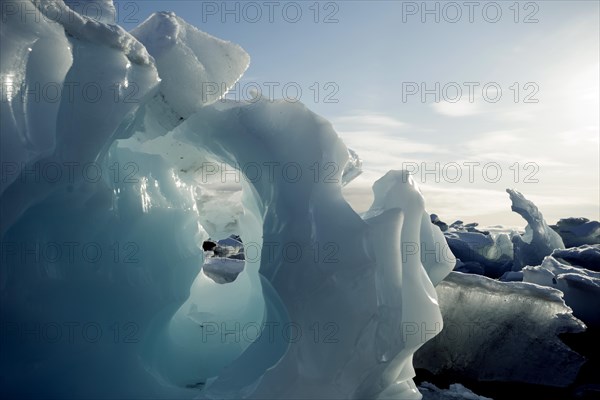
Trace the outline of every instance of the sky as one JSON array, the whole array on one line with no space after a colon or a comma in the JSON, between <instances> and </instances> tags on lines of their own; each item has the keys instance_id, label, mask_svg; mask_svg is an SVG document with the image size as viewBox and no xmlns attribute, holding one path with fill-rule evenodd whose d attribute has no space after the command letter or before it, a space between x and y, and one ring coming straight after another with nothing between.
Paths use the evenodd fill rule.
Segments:
<instances>
[{"instance_id":1,"label":"sky","mask_svg":"<svg viewBox=\"0 0 600 400\"><path fill-rule=\"evenodd\" d=\"M371 185L390 169L411 169L424 195L427 209L448 223L458 219L488 225L524 226L524 221L511 210L506 188L516 188L538 206L550 224L563 217L581 216L600 221L599 1L500 1L496 2L394 1L159 1L145 1L116 1L119 23L129 30L157 11L174 11L177 15L209 34L240 44L252 57L251 65L230 98L249 101L250 91L258 89L263 96L301 102L330 121L345 143L362 157L364 173L344 189L345 197L358 212L366 211L372 200Z\"/></svg>"}]
</instances>

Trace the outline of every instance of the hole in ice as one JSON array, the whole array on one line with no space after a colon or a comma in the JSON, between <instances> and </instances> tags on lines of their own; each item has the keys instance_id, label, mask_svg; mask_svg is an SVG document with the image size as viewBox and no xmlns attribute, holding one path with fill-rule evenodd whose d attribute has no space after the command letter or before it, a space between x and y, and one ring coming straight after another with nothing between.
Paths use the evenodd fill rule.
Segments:
<instances>
[{"instance_id":1,"label":"hole in ice","mask_svg":"<svg viewBox=\"0 0 600 400\"><path fill-rule=\"evenodd\" d=\"M245 261L244 247L241 238L237 235L231 235L228 238L216 241L208 240L203 243L203 248L205 252L205 261L203 267L203 274L218 284L224 284L233 282L244 269Z\"/></svg>"}]
</instances>

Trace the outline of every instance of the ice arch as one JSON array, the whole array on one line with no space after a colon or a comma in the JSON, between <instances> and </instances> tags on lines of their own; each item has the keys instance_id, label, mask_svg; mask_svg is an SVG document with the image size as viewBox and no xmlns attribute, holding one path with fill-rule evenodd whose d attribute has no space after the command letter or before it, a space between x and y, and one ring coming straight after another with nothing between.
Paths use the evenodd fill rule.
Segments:
<instances>
[{"instance_id":1,"label":"ice arch","mask_svg":"<svg viewBox=\"0 0 600 400\"><path fill-rule=\"evenodd\" d=\"M244 203L247 214L243 225L243 238L262 245L261 263L248 263L245 273L253 288L264 293L263 333L232 364L206 385L203 395L209 398L238 398L242 396L261 398L420 398L413 383L412 353L442 328L442 322L435 291L428 274L437 282L451 270L453 263L440 258L422 263L421 248L431 248L443 241L428 220L421 195L406 171L391 171L374 185L375 201L365 220L355 213L341 195L341 176L348 157L348 151L329 123L300 104L266 102L203 108L173 131L175 139L192 145L213 157L245 172ZM176 315L170 324L173 335L185 329ZM178 359L194 356L182 349Z\"/></svg>"},{"instance_id":2,"label":"ice arch","mask_svg":"<svg viewBox=\"0 0 600 400\"><path fill-rule=\"evenodd\" d=\"M111 258L97 264L24 260L17 256L3 261L0 285L2 325L20 326L32 322L55 326L76 321L91 322L107 329L117 322L136 321L142 342L117 343L107 334L99 342L13 343L0 356L3 390L17 397L146 397L187 398L198 395L210 398L418 398L413 382L412 353L442 327L433 285L451 269L453 262L423 257L424 252L444 240L427 220L422 197L406 173L393 170L375 184L375 203L365 219L357 216L343 199L340 187L349 152L328 123L299 104L261 102L254 104L212 104L222 96L222 92L198 95L204 81L233 84L248 66L248 55L238 46L212 38L169 13L156 14L130 34L118 26L67 11L64 1L23 2L32 9L74 18L34 21L12 13L2 27L0 81L11 82L12 91L3 93L1 128L1 162L24 166L97 162L107 172L114 161L134 160L139 169L135 183L106 180L91 183L80 177L70 182L66 169L58 182L31 182L19 168L1 183L2 239L13 243L92 242L108 250L115 243L139 245L140 251L137 264ZM271 323L275 331L243 345L238 356L199 392L172 385L192 379L203 360L193 332L197 327L190 324L190 285L202 265L201 240L205 237L191 191L194 182L185 179L179 160L203 153L244 169L256 162L262 178L245 183L243 238L262 245L260 262L249 262L234 294L261 292L265 302L253 301L240 313L251 322ZM62 85L69 81L94 82L120 100L130 95L131 82L139 86L137 102L115 102L112 95L90 103L81 92L54 105L22 95L21 89L41 82ZM113 146L116 139L156 139L157 149L151 151L142 144L125 149ZM171 137L191 145L185 158L166 147ZM280 330L291 324L298 328L293 339Z\"/></svg>"}]
</instances>

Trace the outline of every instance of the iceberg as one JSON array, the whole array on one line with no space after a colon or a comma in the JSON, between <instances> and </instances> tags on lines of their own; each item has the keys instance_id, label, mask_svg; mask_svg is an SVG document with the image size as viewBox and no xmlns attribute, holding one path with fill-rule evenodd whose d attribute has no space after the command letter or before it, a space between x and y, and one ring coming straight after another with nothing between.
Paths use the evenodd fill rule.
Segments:
<instances>
[{"instance_id":1,"label":"iceberg","mask_svg":"<svg viewBox=\"0 0 600 400\"><path fill-rule=\"evenodd\" d=\"M423 197L407 171L390 171L373 185L375 201L365 216L358 216L342 196L341 187L360 173L360 158L345 146L329 122L299 104L264 100L251 104L219 100L246 70L250 58L241 47L201 32L172 13L155 13L130 33L111 23L113 8L108 0L95 2L105 12L102 18L79 14L74 1L23 1L24 8L3 13L0 78L8 89L2 92L1 161L4 167L0 203L2 245L0 322L6 345L0 356L1 393L6 397L77 398L379 398L420 399L412 363L413 353L443 328L435 287L453 269L455 258L441 254L446 240L425 211ZM215 164L241 173L241 195L236 209L218 209L222 194L204 184L206 166ZM244 261L209 256L202 246L210 237L222 240L233 233L242 235ZM98 98L79 90L55 103L32 98L31 88L52 83L63 89L73 82L92 85ZM37 22L19 15L27 9L46 17ZM226 239L217 245L241 252L240 246ZM413 334L415 327L428 330L426 335ZM42 173L55 168L56 180Z\"/></svg>"}]
</instances>

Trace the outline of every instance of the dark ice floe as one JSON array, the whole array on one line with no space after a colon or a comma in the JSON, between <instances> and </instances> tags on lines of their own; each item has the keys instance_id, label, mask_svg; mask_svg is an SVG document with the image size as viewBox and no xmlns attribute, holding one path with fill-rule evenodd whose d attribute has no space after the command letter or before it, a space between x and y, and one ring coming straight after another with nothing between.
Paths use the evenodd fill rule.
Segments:
<instances>
[{"instance_id":1,"label":"dark ice floe","mask_svg":"<svg viewBox=\"0 0 600 400\"><path fill-rule=\"evenodd\" d=\"M581 245L583 246L564 249L558 249L553 251L552 255L554 258L563 260L572 265L595 271L600 271L600 245Z\"/></svg>"},{"instance_id":2,"label":"dark ice floe","mask_svg":"<svg viewBox=\"0 0 600 400\"><path fill-rule=\"evenodd\" d=\"M426 369L435 374L449 373L480 381L520 382L553 386L567 386L573 382L584 359L561 342L557 334L583 332L586 326L571 314L571 309L564 303L561 291L529 283L496 281L482 276L453 272L436 288L445 325L441 334L425 344L415 355L415 367Z\"/></svg>"},{"instance_id":3,"label":"dark ice floe","mask_svg":"<svg viewBox=\"0 0 600 400\"><path fill-rule=\"evenodd\" d=\"M586 218L566 218L560 220L554 225L549 226L553 229L560 235L563 240L566 247L574 247L586 245L600 244L600 221L591 221Z\"/></svg>"}]
</instances>

